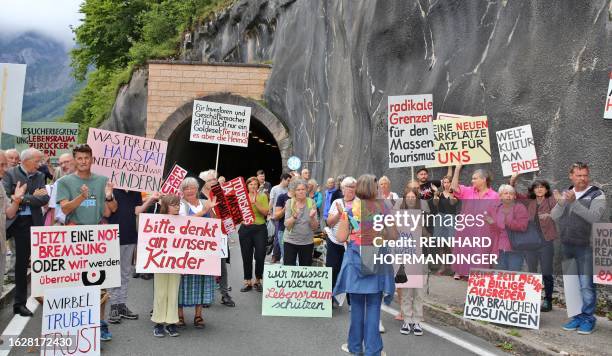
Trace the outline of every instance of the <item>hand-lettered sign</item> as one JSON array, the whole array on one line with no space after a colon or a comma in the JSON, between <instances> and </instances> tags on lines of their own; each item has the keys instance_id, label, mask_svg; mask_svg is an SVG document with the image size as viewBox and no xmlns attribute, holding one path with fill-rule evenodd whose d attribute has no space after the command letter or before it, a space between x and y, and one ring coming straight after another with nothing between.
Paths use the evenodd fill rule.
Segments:
<instances>
[{"instance_id":1,"label":"hand-lettered sign","mask_svg":"<svg viewBox=\"0 0 612 356\"><path fill-rule=\"evenodd\" d=\"M496 134L500 157L504 176L529 172L538 171L539 167L534 141L530 124L525 126L516 127L504 130L497 131Z\"/></svg>"},{"instance_id":2,"label":"hand-lettered sign","mask_svg":"<svg viewBox=\"0 0 612 356\"><path fill-rule=\"evenodd\" d=\"M42 122L22 122L21 137L16 137L16 149L23 150L29 147L37 149L50 157L53 163L64 153L71 153L73 147L76 145L78 136L78 123Z\"/></svg>"},{"instance_id":3,"label":"hand-lettered sign","mask_svg":"<svg viewBox=\"0 0 612 356\"><path fill-rule=\"evenodd\" d=\"M251 109L250 107L232 105L212 102L194 100L194 104L191 125L190 140L199 142L246 147L248 146Z\"/></svg>"},{"instance_id":4,"label":"hand-lettered sign","mask_svg":"<svg viewBox=\"0 0 612 356\"><path fill-rule=\"evenodd\" d=\"M594 272L594 283L612 285L612 223L597 223L592 225L593 256Z\"/></svg>"},{"instance_id":5,"label":"hand-lettered sign","mask_svg":"<svg viewBox=\"0 0 612 356\"><path fill-rule=\"evenodd\" d=\"M161 194L172 194L182 196L182 192L180 190L180 185L186 176L187 175L187 171L177 164L175 164L170 172L168 176L162 185L161 190Z\"/></svg>"},{"instance_id":6,"label":"hand-lettered sign","mask_svg":"<svg viewBox=\"0 0 612 356\"><path fill-rule=\"evenodd\" d=\"M434 167L451 166L460 164L465 165L491 162L490 145L488 126L488 121L486 116L478 117L463 117L448 119L441 119L434 121L434 136L436 156L435 155L435 162L429 166Z\"/></svg>"},{"instance_id":7,"label":"hand-lettered sign","mask_svg":"<svg viewBox=\"0 0 612 356\"><path fill-rule=\"evenodd\" d=\"M237 177L222 184L222 187L233 217L234 225L237 225L244 222L246 224L252 224L255 220L255 218L249 198L247 188L243 177Z\"/></svg>"},{"instance_id":8,"label":"hand-lettered sign","mask_svg":"<svg viewBox=\"0 0 612 356\"><path fill-rule=\"evenodd\" d=\"M612 119L612 70L610 73L610 79L606 97L606 99L604 111L604 118L607 119Z\"/></svg>"}]
</instances>

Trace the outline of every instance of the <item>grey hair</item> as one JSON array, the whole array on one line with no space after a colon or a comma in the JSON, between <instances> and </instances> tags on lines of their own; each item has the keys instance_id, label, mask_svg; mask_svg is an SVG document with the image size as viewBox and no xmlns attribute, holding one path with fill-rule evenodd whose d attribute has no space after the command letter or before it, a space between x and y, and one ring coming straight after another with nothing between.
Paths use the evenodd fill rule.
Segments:
<instances>
[{"instance_id":1,"label":"grey hair","mask_svg":"<svg viewBox=\"0 0 612 356\"><path fill-rule=\"evenodd\" d=\"M294 191L296 190L299 185L304 185L305 188L308 189L308 185L306 181L305 180L300 178L301 179L296 179L291 181L289 185L289 190Z\"/></svg>"},{"instance_id":2,"label":"grey hair","mask_svg":"<svg viewBox=\"0 0 612 356\"><path fill-rule=\"evenodd\" d=\"M314 179L310 179L309 181L308 179L308 184L311 184L317 186L318 184L316 180Z\"/></svg>"},{"instance_id":3,"label":"grey hair","mask_svg":"<svg viewBox=\"0 0 612 356\"><path fill-rule=\"evenodd\" d=\"M492 181L492 176L490 172L486 170L482 169L476 169L473 173L473 174L477 174L483 179L486 181L487 187L491 187Z\"/></svg>"},{"instance_id":4,"label":"grey hair","mask_svg":"<svg viewBox=\"0 0 612 356\"><path fill-rule=\"evenodd\" d=\"M510 185L506 184L502 184L498 189L498 193L501 195L502 193L509 192L514 194L516 192L515 189L515 188Z\"/></svg>"},{"instance_id":5,"label":"grey hair","mask_svg":"<svg viewBox=\"0 0 612 356\"><path fill-rule=\"evenodd\" d=\"M356 182L357 182L355 178L351 176L348 176L343 179L341 183L341 188L345 188L348 185L352 184L356 184Z\"/></svg>"},{"instance_id":6,"label":"grey hair","mask_svg":"<svg viewBox=\"0 0 612 356\"><path fill-rule=\"evenodd\" d=\"M203 180L204 181L206 181L211 178L217 178L217 171L214 170L214 169L210 169L199 173L199 178Z\"/></svg>"},{"instance_id":7,"label":"grey hair","mask_svg":"<svg viewBox=\"0 0 612 356\"><path fill-rule=\"evenodd\" d=\"M180 190L181 192L189 186L195 186L196 190L199 189L199 185L198 180L192 177L187 177L181 182L180 186Z\"/></svg>"},{"instance_id":8,"label":"grey hair","mask_svg":"<svg viewBox=\"0 0 612 356\"><path fill-rule=\"evenodd\" d=\"M33 148L30 148L23 150L20 155L20 159L22 162L33 158L37 155L42 155L42 151L41 153L38 149Z\"/></svg>"},{"instance_id":9,"label":"grey hair","mask_svg":"<svg viewBox=\"0 0 612 356\"><path fill-rule=\"evenodd\" d=\"M4 152L5 154L9 154L15 152L13 153L17 153L17 155L19 155L19 151L17 149L11 148L13 149L9 149Z\"/></svg>"},{"instance_id":10,"label":"grey hair","mask_svg":"<svg viewBox=\"0 0 612 356\"><path fill-rule=\"evenodd\" d=\"M390 184L391 184L390 179L386 176L383 175L383 176L378 179L378 182L379 184L385 181Z\"/></svg>"}]
</instances>

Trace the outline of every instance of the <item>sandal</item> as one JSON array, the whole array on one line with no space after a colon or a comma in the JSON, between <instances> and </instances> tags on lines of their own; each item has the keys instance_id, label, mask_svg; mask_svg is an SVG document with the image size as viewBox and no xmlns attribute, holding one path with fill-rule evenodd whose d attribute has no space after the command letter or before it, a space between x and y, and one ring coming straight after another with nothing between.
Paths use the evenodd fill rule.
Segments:
<instances>
[{"instance_id":1,"label":"sandal","mask_svg":"<svg viewBox=\"0 0 612 356\"><path fill-rule=\"evenodd\" d=\"M205 325L203 318L199 316L196 316L194 319L194 327L198 329L202 329L206 326Z\"/></svg>"},{"instance_id":2,"label":"sandal","mask_svg":"<svg viewBox=\"0 0 612 356\"><path fill-rule=\"evenodd\" d=\"M252 286L256 289L257 292L263 292L263 287L261 283L257 283Z\"/></svg>"},{"instance_id":3,"label":"sandal","mask_svg":"<svg viewBox=\"0 0 612 356\"><path fill-rule=\"evenodd\" d=\"M184 317L179 317L179 320L177 324L176 322L176 326L181 328L186 326L184 319Z\"/></svg>"},{"instance_id":4,"label":"sandal","mask_svg":"<svg viewBox=\"0 0 612 356\"><path fill-rule=\"evenodd\" d=\"M235 307L235 303L229 295L224 295L226 296L222 296L221 300L221 304L222 304L228 307Z\"/></svg>"},{"instance_id":5,"label":"sandal","mask_svg":"<svg viewBox=\"0 0 612 356\"><path fill-rule=\"evenodd\" d=\"M249 284L246 284L242 289L241 287L240 292L247 292L252 290L253 288L253 286Z\"/></svg>"}]
</instances>

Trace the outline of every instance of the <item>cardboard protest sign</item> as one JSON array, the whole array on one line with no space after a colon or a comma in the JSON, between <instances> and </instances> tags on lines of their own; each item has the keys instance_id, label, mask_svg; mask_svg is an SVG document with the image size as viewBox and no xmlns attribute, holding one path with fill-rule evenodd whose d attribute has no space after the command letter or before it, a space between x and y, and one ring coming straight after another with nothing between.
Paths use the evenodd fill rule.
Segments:
<instances>
[{"instance_id":1,"label":"cardboard protest sign","mask_svg":"<svg viewBox=\"0 0 612 356\"><path fill-rule=\"evenodd\" d=\"M190 141L204 142L216 144L248 147L251 107L233 105L211 102L194 100L194 104L191 124Z\"/></svg>"},{"instance_id":2,"label":"cardboard protest sign","mask_svg":"<svg viewBox=\"0 0 612 356\"><path fill-rule=\"evenodd\" d=\"M167 149L167 142L138 136L129 135L90 127L87 142L93 151L93 163L91 169L94 173L105 176L114 184L114 188L145 192L151 192L158 191L161 185Z\"/></svg>"},{"instance_id":3,"label":"cardboard protest sign","mask_svg":"<svg viewBox=\"0 0 612 356\"><path fill-rule=\"evenodd\" d=\"M407 167L421 165L428 165L434 162L435 158L434 152L433 131L433 103L431 94L421 94L423 95L388 96L388 132L389 166L391 168Z\"/></svg>"},{"instance_id":4,"label":"cardboard protest sign","mask_svg":"<svg viewBox=\"0 0 612 356\"><path fill-rule=\"evenodd\" d=\"M486 116L480 116L478 117L464 117L448 119L442 119L434 121L435 162L428 167L436 167L451 166L459 164L465 165L491 162L490 145L490 141L488 127L488 121Z\"/></svg>"},{"instance_id":5,"label":"cardboard protest sign","mask_svg":"<svg viewBox=\"0 0 612 356\"><path fill-rule=\"evenodd\" d=\"M16 148L21 151L29 147L37 149L50 157L52 162L56 162L60 155L64 153L71 153L74 146L76 145L78 136L78 123L42 122L23 122L21 130L21 137L16 137Z\"/></svg>"},{"instance_id":6,"label":"cardboard protest sign","mask_svg":"<svg viewBox=\"0 0 612 356\"><path fill-rule=\"evenodd\" d=\"M262 315L273 316L319 317L332 317L332 295L331 278L332 272L330 267L287 266L275 264L264 266L264 289L262 303Z\"/></svg>"},{"instance_id":7,"label":"cardboard protest sign","mask_svg":"<svg viewBox=\"0 0 612 356\"><path fill-rule=\"evenodd\" d=\"M221 219L222 223L222 229L225 234L233 233L236 230L230 204L228 202L223 189L220 184L216 184L211 187L210 197L208 198L211 199L216 198L217 205L215 207L215 213L217 217ZM234 209L238 208L234 205Z\"/></svg>"},{"instance_id":8,"label":"cardboard protest sign","mask_svg":"<svg viewBox=\"0 0 612 356\"><path fill-rule=\"evenodd\" d=\"M26 74L26 64L0 63L0 131L12 135L17 136L21 136L21 119L24 89Z\"/></svg>"},{"instance_id":9,"label":"cardboard protest sign","mask_svg":"<svg viewBox=\"0 0 612 356\"><path fill-rule=\"evenodd\" d=\"M612 285L612 223L597 223L592 226L593 256L593 263L594 283Z\"/></svg>"},{"instance_id":10,"label":"cardboard protest sign","mask_svg":"<svg viewBox=\"0 0 612 356\"><path fill-rule=\"evenodd\" d=\"M534 329L539 329L542 282L542 275L522 272L513 272L497 270L477 269L470 269L464 314L465 318Z\"/></svg>"},{"instance_id":11,"label":"cardboard protest sign","mask_svg":"<svg viewBox=\"0 0 612 356\"><path fill-rule=\"evenodd\" d=\"M471 117L472 116L460 115L444 113L437 113L436 120L445 119L455 119L467 117Z\"/></svg>"},{"instance_id":12,"label":"cardboard protest sign","mask_svg":"<svg viewBox=\"0 0 612 356\"><path fill-rule=\"evenodd\" d=\"M230 209L233 219L234 225L237 225L243 222L246 224L251 224L254 222L255 218L248 195L248 191L243 177L237 177L222 184L222 186L226 200Z\"/></svg>"},{"instance_id":13,"label":"cardboard protest sign","mask_svg":"<svg viewBox=\"0 0 612 356\"><path fill-rule=\"evenodd\" d=\"M99 287L90 286L85 287L61 288L46 290L44 296L41 335L41 356L56 355L100 355L100 296L101 292Z\"/></svg>"},{"instance_id":14,"label":"cardboard protest sign","mask_svg":"<svg viewBox=\"0 0 612 356\"><path fill-rule=\"evenodd\" d=\"M508 176L515 174L538 171L539 167L534 141L530 124L525 126L516 127L504 130L497 131L496 134L500 158L501 160L503 175Z\"/></svg>"},{"instance_id":15,"label":"cardboard protest sign","mask_svg":"<svg viewBox=\"0 0 612 356\"><path fill-rule=\"evenodd\" d=\"M43 226L31 228L31 253L32 263L31 292L34 297L42 296L47 289L66 287L98 286L102 288L108 288L119 287L121 283L120 273L119 226L115 225L84 225L62 226Z\"/></svg>"},{"instance_id":16,"label":"cardboard protest sign","mask_svg":"<svg viewBox=\"0 0 612 356\"><path fill-rule=\"evenodd\" d=\"M220 276L220 259L219 246L223 235L220 220L201 217L158 214L140 214L139 218L136 273L172 273Z\"/></svg>"},{"instance_id":17,"label":"cardboard protest sign","mask_svg":"<svg viewBox=\"0 0 612 356\"><path fill-rule=\"evenodd\" d=\"M175 164L164 182L161 187L161 194L172 194L182 196L180 189L180 185L186 176L188 171L181 167L177 164Z\"/></svg>"},{"instance_id":18,"label":"cardboard protest sign","mask_svg":"<svg viewBox=\"0 0 612 356\"><path fill-rule=\"evenodd\" d=\"M607 92L606 101L604 111L604 118L607 119L612 119L612 70L610 73L610 80Z\"/></svg>"},{"instance_id":19,"label":"cardboard protest sign","mask_svg":"<svg viewBox=\"0 0 612 356\"><path fill-rule=\"evenodd\" d=\"M422 235L422 228L419 224L415 226L410 223L416 220L406 219L402 225L397 227L399 235L391 252L395 254L419 256L422 252L422 248L420 245L420 238ZM395 283L396 288L423 288L424 282L424 264L414 263L412 264L404 264L403 267L407 280L403 283ZM398 213L402 216L418 216L423 214L420 210L394 210L393 215ZM401 266L399 264L393 264L394 274L396 277Z\"/></svg>"}]
</instances>

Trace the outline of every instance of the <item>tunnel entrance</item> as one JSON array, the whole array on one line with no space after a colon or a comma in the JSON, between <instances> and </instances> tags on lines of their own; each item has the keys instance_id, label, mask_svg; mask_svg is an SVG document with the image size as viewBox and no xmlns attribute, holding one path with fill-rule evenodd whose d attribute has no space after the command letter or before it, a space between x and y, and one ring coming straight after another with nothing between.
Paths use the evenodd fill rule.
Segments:
<instances>
[{"instance_id":1,"label":"tunnel entrance","mask_svg":"<svg viewBox=\"0 0 612 356\"><path fill-rule=\"evenodd\" d=\"M277 118L269 111L258 103L250 99L225 93L195 99L251 107L250 131L248 147L220 145L218 173L228 180L240 176L247 178L255 175L257 170L262 169L266 172L266 180L274 185L278 183L281 174L286 167L286 161L290 153L291 146L287 130ZM175 163L188 170L190 176L196 176L203 170L214 169L218 145L207 143L189 141L193 100L178 108L160 127L156 134L155 138L168 141L168 148L165 169L167 174Z\"/></svg>"}]
</instances>

